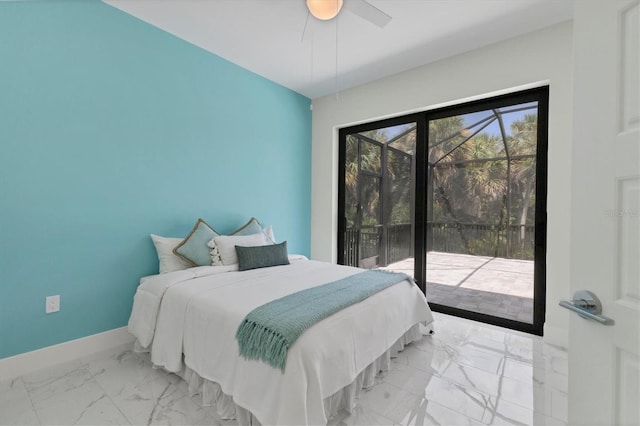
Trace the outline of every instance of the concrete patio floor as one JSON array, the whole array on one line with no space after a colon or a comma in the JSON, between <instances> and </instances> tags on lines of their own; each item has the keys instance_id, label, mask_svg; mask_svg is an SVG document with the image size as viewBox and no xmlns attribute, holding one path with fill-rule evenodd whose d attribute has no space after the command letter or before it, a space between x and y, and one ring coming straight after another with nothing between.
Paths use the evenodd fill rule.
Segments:
<instances>
[{"instance_id":1,"label":"concrete patio floor","mask_svg":"<svg viewBox=\"0 0 640 426\"><path fill-rule=\"evenodd\" d=\"M427 298L430 302L528 323L533 323L533 282L534 262L529 260L509 259L439 252L428 252L427 257ZM414 258L409 258L381 268L405 273L413 277L414 271Z\"/></svg>"}]
</instances>

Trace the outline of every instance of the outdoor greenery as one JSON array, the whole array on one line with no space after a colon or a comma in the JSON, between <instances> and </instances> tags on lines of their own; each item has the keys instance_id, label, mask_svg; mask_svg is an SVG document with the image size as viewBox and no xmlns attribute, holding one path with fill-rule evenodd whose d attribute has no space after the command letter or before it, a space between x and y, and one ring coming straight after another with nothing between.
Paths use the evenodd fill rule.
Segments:
<instances>
[{"instance_id":1,"label":"outdoor greenery","mask_svg":"<svg viewBox=\"0 0 640 426\"><path fill-rule=\"evenodd\" d=\"M428 162L433 191L428 216L433 233L433 249L463 253L532 259L536 172L535 159L537 140L537 115L534 107L525 112L497 113L489 111L474 124L468 116L456 116L429 121L429 139ZM347 136L346 144L345 181L345 211L348 227L401 224L412 224L411 200L413 196L412 158L415 154L416 138L415 126L406 125L406 134L395 129L395 136L389 137L389 129L380 129ZM360 194L361 217L358 219L358 190ZM386 170L383 155L387 144ZM485 127L492 123L492 131ZM381 200L381 190L386 198Z\"/></svg>"},{"instance_id":2,"label":"outdoor greenery","mask_svg":"<svg viewBox=\"0 0 640 426\"><path fill-rule=\"evenodd\" d=\"M386 217L388 224L411 224L411 199L413 195L413 187L411 179L412 158L415 154L416 133L415 125L407 126L409 131L405 135L394 140L390 143L385 129L379 129L354 135L348 135L346 143L345 182L346 194L345 212L348 227L355 226L357 222L357 197L358 183L360 186L362 211L361 226L372 226L382 223ZM382 145L387 145L386 172L386 181L383 182L382 157L383 149ZM381 204L380 195L381 184L387 186L387 198ZM358 149L360 149L360 170L364 172L358 175Z\"/></svg>"}]
</instances>

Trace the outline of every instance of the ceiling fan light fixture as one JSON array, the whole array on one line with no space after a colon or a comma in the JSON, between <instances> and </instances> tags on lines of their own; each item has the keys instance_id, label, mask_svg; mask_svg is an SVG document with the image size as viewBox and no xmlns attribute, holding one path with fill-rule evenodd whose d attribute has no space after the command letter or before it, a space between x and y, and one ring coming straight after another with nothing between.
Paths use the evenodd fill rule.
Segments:
<instances>
[{"instance_id":1,"label":"ceiling fan light fixture","mask_svg":"<svg viewBox=\"0 0 640 426\"><path fill-rule=\"evenodd\" d=\"M309 11L314 17L320 20L329 20L335 18L340 11L343 5L343 0L306 0L306 4Z\"/></svg>"}]
</instances>

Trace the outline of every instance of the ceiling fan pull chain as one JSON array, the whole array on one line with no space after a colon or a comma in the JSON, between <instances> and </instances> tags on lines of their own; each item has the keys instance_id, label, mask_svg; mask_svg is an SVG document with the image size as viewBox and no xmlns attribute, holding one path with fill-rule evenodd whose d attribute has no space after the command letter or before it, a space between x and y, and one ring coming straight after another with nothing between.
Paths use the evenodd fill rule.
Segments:
<instances>
[{"instance_id":1,"label":"ceiling fan pull chain","mask_svg":"<svg viewBox=\"0 0 640 426\"><path fill-rule=\"evenodd\" d=\"M312 21L311 26L311 83L313 86L314 78L314 61L315 49L314 51L315 43L314 25Z\"/></svg>"},{"instance_id":2,"label":"ceiling fan pull chain","mask_svg":"<svg viewBox=\"0 0 640 426\"><path fill-rule=\"evenodd\" d=\"M336 101L339 100L338 79L338 19L335 19L335 91Z\"/></svg>"}]
</instances>

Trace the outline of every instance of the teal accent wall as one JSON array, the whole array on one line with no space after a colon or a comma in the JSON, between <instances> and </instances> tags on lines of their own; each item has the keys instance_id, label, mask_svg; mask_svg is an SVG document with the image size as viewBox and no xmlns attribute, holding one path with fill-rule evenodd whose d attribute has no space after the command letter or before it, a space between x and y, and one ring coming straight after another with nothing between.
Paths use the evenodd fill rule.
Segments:
<instances>
[{"instance_id":1,"label":"teal accent wall","mask_svg":"<svg viewBox=\"0 0 640 426\"><path fill-rule=\"evenodd\" d=\"M56 1L52 2L0 2L0 359L127 325L138 278L158 272L158 262L149 234L185 237L199 216L221 232L231 231L255 215L264 225L273 225L277 240L288 240L289 252L310 255L311 100L250 72L98 1ZM45 296L60 294L61 312L45 315Z\"/></svg>"}]
</instances>

